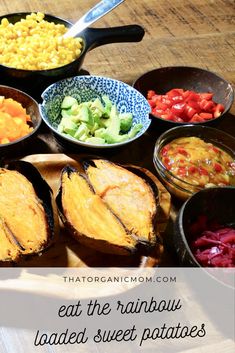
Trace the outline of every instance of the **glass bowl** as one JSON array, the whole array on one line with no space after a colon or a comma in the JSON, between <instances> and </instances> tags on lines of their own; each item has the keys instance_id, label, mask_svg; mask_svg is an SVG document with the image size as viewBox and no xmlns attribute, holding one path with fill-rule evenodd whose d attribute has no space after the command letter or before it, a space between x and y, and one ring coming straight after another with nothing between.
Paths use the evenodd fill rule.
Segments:
<instances>
[{"instance_id":1,"label":"glass bowl","mask_svg":"<svg viewBox=\"0 0 235 353\"><path fill-rule=\"evenodd\" d=\"M235 160L235 138L228 134L220 130L206 126L184 125L186 126L176 127L169 130L164 133L157 139L154 150L153 161L158 174L160 178L171 194L182 200L186 200L195 193L205 188L200 185L186 181L174 174L166 168L162 161L161 154L162 148L174 140L179 138L186 137L196 137L200 138L206 142L210 143L226 152ZM219 185L213 185L211 186L221 186ZM233 181L231 185L234 185Z\"/></svg>"}]
</instances>

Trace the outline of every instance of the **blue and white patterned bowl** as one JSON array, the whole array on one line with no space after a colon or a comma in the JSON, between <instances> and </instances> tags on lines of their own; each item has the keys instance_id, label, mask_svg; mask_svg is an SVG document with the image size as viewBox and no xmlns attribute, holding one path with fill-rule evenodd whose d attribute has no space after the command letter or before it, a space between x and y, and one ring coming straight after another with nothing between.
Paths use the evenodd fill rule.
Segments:
<instances>
[{"instance_id":1,"label":"blue and white patterned bowl","mask_svg":"<svg viewBox=\"0 0 235 353\"><path fill-rule=\"evenodd\" d=\"M149 117L150 107L144 96L131 86L120 81L109 78L98 76L76 76L56 82L48 87L42 94L43 101L39 107L42 118L47 125L58 137L78 145L95 148L109 148L124 145L139 138L143 134L144 134L150 125L151 121ZM129 112L133 114L133 126L138 123L142 123L143 127L135 137L124 142L112 144L104 144L100 145L83 142L76 139L65 134L58 132L57 129L61 119L60 115L63 98L69 95L77 99L79 103L97 98L101 98L104 94L109 97L113 104L116 104L117 108L120 113Z\"/></svg>"}]
</instances>

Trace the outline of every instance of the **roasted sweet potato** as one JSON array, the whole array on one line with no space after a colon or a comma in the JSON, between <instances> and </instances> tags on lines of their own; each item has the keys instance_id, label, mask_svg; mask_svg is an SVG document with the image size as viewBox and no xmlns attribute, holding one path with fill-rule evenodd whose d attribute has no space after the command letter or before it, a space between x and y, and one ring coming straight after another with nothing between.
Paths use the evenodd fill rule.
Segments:
<instances>
[{"instance_id":1,"label":"roasted sweet potato","mask_svg":"<svg viewBox=\"0 0 235 353\"><path fill-rule=\"evenodd\" d=\"M28 254L34 254L40 252L47 246L51 239L53 234L54 224L53 213L51 201L51 192L49 187L46 182L42 179L38 171L29 163L20 161L9 164L7 168L0 168L0 257L0 261L16 261L20 256Z\"/></svg>"},{"instance_id":2,"label":"roasted sweet potato","mask_svg":"<svg viewBox=\"0 0 235 353\"><path fill-rule=\"evenodd\" d=\"M66 167L62 172L61 189L57 198L57 202L64 222L75 238L85 245L92 247L103 252L114 253L121 255L127 255L136 251L136 240L131 234L127 232L124 226L121 222L112 212L107 206L100 196L95 193L85 176L70 167Z\"/></svg>"},{"instance_id":3,"label":"roasted sweet potato","mask_svg":"<svg viewBox=\"0 0 235 353\"><path fill-rule=\"evenodd\" d=\"M156 215L157 207L156 203L157 195L155 195L152 188L148 182L134 173L118 165L106 160L100 159L91 159L93 160L83 162L84 164L88 178L95 191L122 222L129 231L137 236L139 243L143 243L147 246L153 246L156 241L154 226L154 220Z\"/></svg>"},{"instance_id":4,"label":"roasted sweet potato","mask_svg":"<svg viewBox=\"0 0 235 353\"><path fill-rule=\"evenodd\" d=\"M82 243L99 251L121 255L126 255L138 252L147 254L156 244L155 219L156 218L158 194L144 177L139 176L128 169L102 159L89 159L82 162L83 168L79 168L79 172L71 167L67 167L62 171L61 182L61 188L57 198L57 204L63 221L65 225L72 233L74 237Z\"/></svg>"}]
</instances>

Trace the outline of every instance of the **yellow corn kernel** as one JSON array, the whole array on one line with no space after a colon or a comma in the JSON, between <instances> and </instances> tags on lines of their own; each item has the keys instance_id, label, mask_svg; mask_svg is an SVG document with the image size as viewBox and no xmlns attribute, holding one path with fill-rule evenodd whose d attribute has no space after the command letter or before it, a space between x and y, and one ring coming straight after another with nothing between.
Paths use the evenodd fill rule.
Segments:
<instances>
[{"instance_id":1,"label":"yellow corn kernel","mask_svg":"<svg viewBox=\"0 0 235 353\"><path fill-rule=\"evenodd\" d=\"M62 66L76 59L80 55L82 46L82 38L71 38L63 39L62 36L68 29L63 25L45 21L44 19L45 15L39 12L28 15L26 18L14 24L9 23L6 18L2 19L0 26L0 36L5 45L0 47L0 64L6 65L17 68L34 70L41 69L49 69Z\"/></svg>"}]
</instances>

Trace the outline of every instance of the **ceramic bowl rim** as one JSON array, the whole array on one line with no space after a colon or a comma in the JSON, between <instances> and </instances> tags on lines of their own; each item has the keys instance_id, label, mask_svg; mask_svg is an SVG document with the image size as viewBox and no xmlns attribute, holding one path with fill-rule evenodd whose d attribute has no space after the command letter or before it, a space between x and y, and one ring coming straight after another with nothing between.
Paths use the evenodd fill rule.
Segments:
<instances>
[{"instance_id":1,"label":"ceramic bowl rim","mask_svg":"<svg viewBox=\"0 0 235 353\"><path fill-rule=\"evenodd\" d=\"M134 141L141 137L148 129L151 124L151 120L147 112L145 118L146 123L146 127L142 128L138 134L134 137L128 140L122 142L109 144L92 144L77 140L70 136L59 132L52 126L44 116L44 112L43 112L42 108L45 102L44 97L51 88L63 82L75 80L79 80L85 78L90 78L90 79L94 78L98 80L101 79L114 81L119 85L126 87L130 90L135 92L136 95L140 96L145 104L149 106L149 113L150 111L150 107L146 99L140 92L130 85L126 83L119 80L103 76L97 75L81 75L79 76L75 76L63 79L56 82L47 87L42 93L41 96L43 100L39 105L39 109L41 116L43 120L46 124L55 134L71 143L74 143L75 145L94 148L104 148L104 149L117 147L125 145Z\"/></svg>"}]
</instances>

